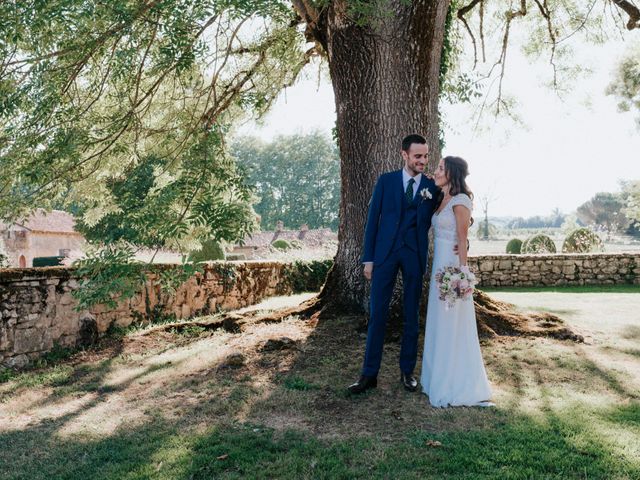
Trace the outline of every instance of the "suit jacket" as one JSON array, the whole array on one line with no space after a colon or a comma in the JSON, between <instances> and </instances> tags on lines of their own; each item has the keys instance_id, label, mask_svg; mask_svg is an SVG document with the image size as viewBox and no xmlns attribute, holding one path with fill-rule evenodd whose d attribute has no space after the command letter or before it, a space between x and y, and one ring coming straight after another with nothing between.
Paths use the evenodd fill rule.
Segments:
<instances>
[{"instance_id":1,"label":"suit jacket","mask_svg":"<svg viewBox=\"0 0 640 480\"><path fill-rule=\"evenodd\" d=\"M370 201L364 239L364 246L362 258L362 262L373 262L374 266L379 265L385 261L391 252L401 219L404 192L402 176L402 169L381 175L377 180L372 197ZM439 190L436 186L434 181L423 175L422 176L416 195L418 203L417 215L418 253L421 269L424 274L426 270L428 251L428 231L431 225L431 218L437 206ZM431 194L431 198L424 198L421 193L425 188Z\"/></svg>"}]
</instances>

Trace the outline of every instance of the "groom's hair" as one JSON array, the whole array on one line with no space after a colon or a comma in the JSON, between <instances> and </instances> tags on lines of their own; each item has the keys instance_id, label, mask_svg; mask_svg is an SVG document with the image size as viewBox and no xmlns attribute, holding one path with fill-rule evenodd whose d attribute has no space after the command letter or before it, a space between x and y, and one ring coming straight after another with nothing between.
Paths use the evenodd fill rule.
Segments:
<instances>
[{"instance_id":1,"label":"groom's hair","mask_svg":"<svg viewBox=\"0 0 640 480\"><path fill-rule=\"evenodd\" d=\"M422 136L417 134L413 134L406 136L402 141L402 150L408 152L412 144L425 144L427 143L426 139Z\"/></svg>"}]
</instances>

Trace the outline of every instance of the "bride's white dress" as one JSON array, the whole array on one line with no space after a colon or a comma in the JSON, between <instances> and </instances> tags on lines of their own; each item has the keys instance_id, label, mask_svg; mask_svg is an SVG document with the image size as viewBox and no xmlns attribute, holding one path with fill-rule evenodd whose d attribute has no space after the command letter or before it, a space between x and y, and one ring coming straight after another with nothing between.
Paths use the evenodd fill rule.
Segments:
<instances>
[{"instance_id":1,"label":"bride's white dress","mask_svg":"<svg viewBox=\"0 0 640 480\"><path fill-rule=\"evenodd\" d=\"M459 266L459 259L454 250L457 240L456 223L453 209L454 205L463 205L471 210L473 204L466 194L458 194L452 198L439 214L434 214L432 221L434 232L434 257L429 291L425 338L422 363L421 382L423 392L427 394L431 405L439 407L454 406L484 406L493 405L487 402L491 397L491 391L481 354L477 330L474 305L472 300L458 300L452 308L446 310L444 301L440 300L435 278L436 272L446 266Z\"/></svg>"}]
</instances>

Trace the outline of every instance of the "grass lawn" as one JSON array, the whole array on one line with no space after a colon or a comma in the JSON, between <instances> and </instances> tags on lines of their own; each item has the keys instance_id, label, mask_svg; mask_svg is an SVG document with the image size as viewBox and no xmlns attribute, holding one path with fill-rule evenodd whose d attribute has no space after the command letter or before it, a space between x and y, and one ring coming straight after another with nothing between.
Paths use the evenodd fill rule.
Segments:
<instances>
[{"instance_id":1,"label":"grass lawn","mask_svg":"<svg viewBox=\"0 0 640 480\"><path fill-rule=\"evenodd\" d=\"M15 375L0 375L0 479L207 479L216 478L411 479L636 479L640 478L640 296L629 291L491 291L491 295L525 309L544 309L557 313L587 338L584 344L540 338L500 338L483 341L483 352L497 408L431 408L423 394L404 392L397 379L398 344L387 343L378 389L358 398L345 395L345 387L357 378L365 341L354 327L360 319L349 317L304 321L292 316L281 323L253 325L240 334L185 329L181 333L136 331L106 343L102 350L81 353L47 367ZM281 350L263 350L266 340L285 336L295 341L292 347ZM244 354L243 366L226 366L230 354Z\"/></svg>"}]
</instances>

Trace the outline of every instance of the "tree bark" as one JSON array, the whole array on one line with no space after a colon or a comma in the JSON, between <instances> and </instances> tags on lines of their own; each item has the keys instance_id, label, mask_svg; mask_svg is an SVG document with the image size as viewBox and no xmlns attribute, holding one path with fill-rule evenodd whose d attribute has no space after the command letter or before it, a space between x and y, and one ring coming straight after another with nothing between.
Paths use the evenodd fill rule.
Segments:
<instances>
[{"instance_id":1,"label":"tree bark","mask_svg":"<svg viewBox=\"0 0 640 480\"><path fill-rule=\"evenodd\" d=\"M324 10L323 32L314 34L326 51L336 104L338 140L341 160L341 199L337 254L322 295L333 307L350 312L366 311L368 294L360 260L369 199L378 175L402 167L401 139L408 134L419 133L427 138L430 150L429 169L433 169L439 159L439 124L438 109L440 61L449 1L420 0L411 2L396 0L385 2L391 10L361 26L348 15L346 1L335 0Z\"/></svg>"}]
</instances>

